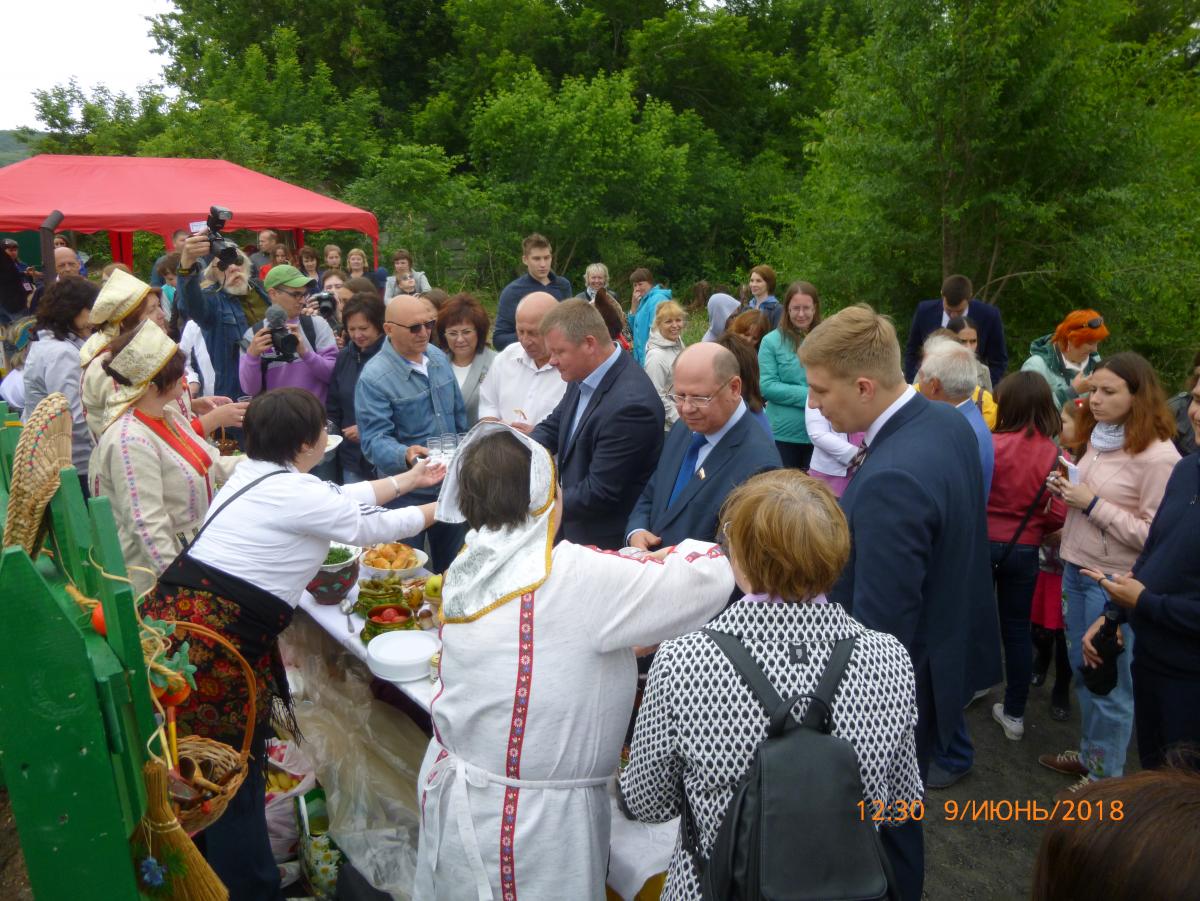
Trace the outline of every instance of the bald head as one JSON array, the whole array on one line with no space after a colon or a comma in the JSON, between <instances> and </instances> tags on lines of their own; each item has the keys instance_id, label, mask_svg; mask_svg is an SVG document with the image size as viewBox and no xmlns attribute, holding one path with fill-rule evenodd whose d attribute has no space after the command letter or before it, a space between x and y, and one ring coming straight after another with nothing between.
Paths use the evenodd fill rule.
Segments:
<instances>
[{"instance_id":1,"label":"bald head","mask_svg":"<svg viewBox=\"0 0 1200 901\"><path fill-rule=\"evenodd\" d=\"M78 257L75 251L69 247L56 247L54 253L55 270L58 277L75 276L80 275L80 265Z\"/></svg>"},{"instance_id":2,"label":"bald head","mask_svg":"<svg viewBox=\"0 0 1200 901\"><path fill-rule=\"evenodd\" d=\"M676 379L682 370L686 377L708 375L718 384L740 374L736 358L728 349L714 342L701 342L687 347L677 358L675 364Z\"/></svg>"},{"instance_id":3,"label":"bald head","mask_svg":"<svg viewBox=\"0 0 1200 901\"><path fill-rule=\"evenodd\" d=\"M702 434L714 434L724 427L741 402L741 380L737 358L726 348L712 342L702 342L688 347L677 357L674 368L672 392L678 397L686 398L685 402L676 404L681 418L691 431ZM692 399L712 398L707 404Z\"/></svg>"},{"instance_id":4,"label":"bald head","mask_svg":"<svg viewBox=\"0 0 1200 901\"><path fill-rule=\"evenodd\" d=\"M517 339L528 356L540 367L546 364L549 356L541 332L541 323L546 314L558 306L559 301L549 293L537 291L526 295L519 303L516 311L515 322Z\"/></svg>"},{"instance_id":5,"label":"bald head","mask_svg":"<svg viewBox=\"0 0 1200 901\"><path fill-rule=\"evenodd\" d=\"M387 306L384 329L392 346L399 355L415 362L420 361L428 346L437 314L435 308L428 300L410 295L397 295L390 300Z\"/></svg>"}]
</instances>

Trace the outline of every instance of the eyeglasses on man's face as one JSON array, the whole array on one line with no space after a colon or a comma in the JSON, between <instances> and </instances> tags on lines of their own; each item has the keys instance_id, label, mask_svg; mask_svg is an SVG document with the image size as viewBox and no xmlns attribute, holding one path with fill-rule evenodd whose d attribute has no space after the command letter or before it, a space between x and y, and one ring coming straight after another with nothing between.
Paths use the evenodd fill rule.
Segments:
<instances>
[{"instance_id":1,"label":"eyeglasses on man's face","mask_svg":"<svg viewBox=\"0 0 1200 901\"><path fill-rule=\"evenodd\" d=\"M273 290L286 295L294 300L301 300L306 296L306 292L302 290L290 290L282 288L277 288Z\"/></svg>"},{"instance_id":2,"label":"eyeglasses on man's face","mask_svg":"<svg viewBox=\"0 0 1200 901\"><path fill-rule=\"evenodd\" d=\"M706 396L671 394L667 396L677 405L681 406L688 404L696 408L705 408L718 396L722 389L732 382L732 377L719 386L712 395Z\"/></svg>"},{"instance_id":3,"label":"eyeglasses on man's face","mask_svg":"<svg viewBox=\"0 0 1200 901\"><path fill-rule=\"evenodd\" d=\"M391 320L384 320L388 323L401 328L406 329L413 335L419 335L423 331L427 331L432 332L436 324L436 319L427 321L415 323L410 325L401 323Z\"/></svg>"}]
</instances>

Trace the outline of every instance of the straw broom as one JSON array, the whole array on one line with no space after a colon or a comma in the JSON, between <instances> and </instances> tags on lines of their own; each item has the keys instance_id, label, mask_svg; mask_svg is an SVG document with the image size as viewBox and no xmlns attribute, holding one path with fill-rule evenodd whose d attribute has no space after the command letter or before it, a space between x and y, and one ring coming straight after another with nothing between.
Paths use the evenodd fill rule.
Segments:
<instances>
[{"instance_id":1,"label":"straw broom","mask_svg":"<svg viewBox=\"0 0 1200 901\"><path fill-rule=\"evenodd\" d=\"M143 769L147 792L147 809L135 833L145 844L135 848L135 863L140 891L152 897L168 898L174 901L228 901L229 893L180 824L170 804L168 792L168 772L165 762L156 758L148 761Z\"/></svg>"}]
</instances>

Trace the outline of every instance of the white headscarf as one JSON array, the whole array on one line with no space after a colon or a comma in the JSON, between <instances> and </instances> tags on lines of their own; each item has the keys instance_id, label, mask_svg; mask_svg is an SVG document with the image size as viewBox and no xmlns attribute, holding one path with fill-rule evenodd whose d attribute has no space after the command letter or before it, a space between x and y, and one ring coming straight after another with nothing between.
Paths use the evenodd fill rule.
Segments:
<instances>
[{"instance_id":1,"label":"white headscarf","mask_svg":"<svg viewBox=\"0 0 1200 901\"><path fill-rule=\"evenodd\" d=\"M457 623L470 622L539 587L549 575L554 537L553 518L557 487L554 463L548 451L532 439L502 423L481 421L471 431L458 449L449 467L438 501L437 516L438 521L458 523L465 521L460 505L459 473L466 451L482 437L497 432L509 433L531 451L528 518L520 525L502 529L480 528L467 532L464 549L447 569L443 591L442 617L445 622Z\"/></svg>"}]
</instances>

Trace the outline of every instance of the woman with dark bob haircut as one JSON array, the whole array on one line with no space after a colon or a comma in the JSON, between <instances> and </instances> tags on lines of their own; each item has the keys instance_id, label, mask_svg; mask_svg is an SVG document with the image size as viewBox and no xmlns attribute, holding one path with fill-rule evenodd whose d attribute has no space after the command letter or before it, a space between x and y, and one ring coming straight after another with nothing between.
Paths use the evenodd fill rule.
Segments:
<instances>
[{"instance_id":1,"label":"woman with dark bob haircut","mask_svg":"<svg viewBox=\"0 0 1200 901\"><path fill-rule=\"evenodd\" d=\"M431 711L434 732L418 780L422 813L414 898L474 897L485 878L494 897L603 899L609 849L609 804L605 787L615 771L632 709L637 679L634 646L647 646L694 628L721 609L734 585L728 562L715 545L690 540L653 554L603 552L564 541L554 544L562 506L553 461L546 449L502 423L484 422L473 428L452 461L438 505L438 521L468 523L464 549L444 576L441 671Z\"/></svg>"},{"instance_id":2,"label":"woman with dark bob haircut","mask_svg":"<svg viewBox=\"0 0 1200 901\"><path fill-rule=\"evenodd\" d=\"M498 353L486 345L490 323L488 314L477 300L467 293L454 295L439 309L435 331L438 345L445 350L450 359L466 410L468 428L479 420L479 387Z\"/></svg>"},{"instance_id":3,"label":"woman with dark bob haircut","mask_svg":"<svg viewBox=\"0 0 1200 901\"><path fill-rule=\"evenodd\" d=\"M252 749L253 760L261 762L273 712L290 722L290 702L276 637L287 627L309 581L327 556L330 540L358 546L401 539L424 530L433 521L433 503L388 511L380 507L415 488L437 484L445 470L422 461L402 475L340 487L321 481L308 473L324 456L327 442L325 408L311 392L291 387L271 390L256 396L247 408L244 422L246 457L214 499L198 535L161 576L157 587L141 606L142 616L199 623L218 631L238 648L258 676L257 732ZM252 764L245 782L223 816L205 831L205 854L233 898L275 899L282 896L265 824L263 767ZM197 666L196 689L179 708L179 729L238 745L245 730L248 693L240 672L220 646L195 636L192 640L191 662Z\"/></svg>"},{"instance_id":4,"label":"woman with dark bob haircut","mask_svg":"<svg viewBox=\"0 0 1200 901\"><path fill-rule=\"evenodd\" d=\"M738 586L746 593L701 630L662 644L656 654L636 724L629 764L620 778L620 795L628 812L644 822L668 822L688 810L700 842L698 853L706 858L737 784L747 769L758 744L766 737L769 716L707 630L737 637L781 697L811 697L840 640L853 639L851 655L831 705L832 734L848 740L858 756L865 797L898 814L898 826L923 791L917 765L915 676L908 653L896 637L867 629L825 596L845 566L850 550L850 531L836 499L824 483L789 468L756 475L731 491L721 512L723 539ZM701 896L693 855L678 842L662 897L698 900ZM793 716L803 719L808 701L793 706Z\"/></svg>"},{"instance_id":5,"label":"woman with dark bob haircut","mask_svg":"<svg viewBox=\"0 0 1200 901\"><path fill-rule=\"evenodd\" d=\"M336 453L341 482L357 482L376 478L376 471L362 453L355 406L355 390L363 369L381 348L385 339L384 330L385 308L377 293L373 291L355 293L346 301L341 313L346 340L335 364L326 399L326 410L329 418L339 430L344 440Z\"/></svg>"},{"instance_id":6,"label":"woman with dark bob haircut","mask_svg":"<svg viewBox=\"0 0 1200 901\"><path fill-rule=\"evenodd\" d=\"M1061 528L1067 511L1061 501L1046 494L1045 480L1057 461L1059 449L1055 441L1062 424L1049 384L1037 373L1023 370L1004 377L997 389L997 423L992 437L995 459L994 475L987 506L988 533L1006 669L1005 700L992 706L992 715L1010 741L1020 740L1024 733L1023 718L1033 671L1033 654L1030 614L1039 568L1039 549L1046 535Z\"/></svg>"},{"instance_id":7,"label":"woman with dark bob haircut","mask_svg":"<svg viewBox=\"0 0 1200 901\"><path fill-rule=\"evenodd\" d=\"M57 280L45 291L37 308L37 339L31 343L24 371L25 403L23 409L26 420L38 404L50 394L61 393L67 398L72 415L72 462L76 469L86 497L88 460L93 446L81 398L81 378L80 351L91 334L90 311L100 290L95 284L79 276L67 276Z\"/></svg>"}]
</instances>

